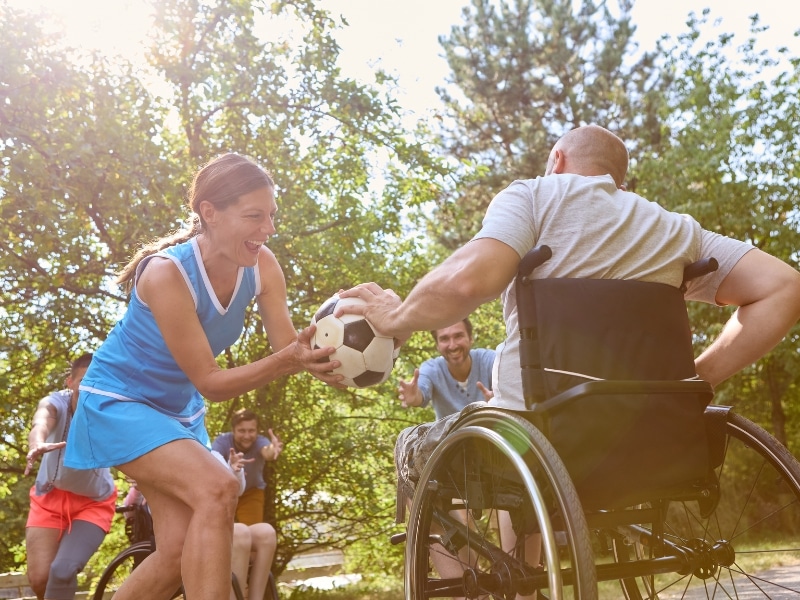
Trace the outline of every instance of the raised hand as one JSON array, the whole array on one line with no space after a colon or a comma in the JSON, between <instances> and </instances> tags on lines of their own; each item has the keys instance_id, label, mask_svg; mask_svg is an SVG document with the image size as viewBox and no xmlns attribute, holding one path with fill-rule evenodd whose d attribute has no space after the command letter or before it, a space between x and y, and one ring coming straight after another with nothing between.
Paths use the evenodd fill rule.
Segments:
<instances>
[{"instance_id":1,"label":"raised hand","mask_svg":"<svg viewBox=\"0 0 800 600\"><path fill-rule=\"evenodd\" d=\"M36 460L37 460L46 453L66 447L66 442L48 443L44 442L36 445L35 447L31 448L26 457L26 467L23 475L28 475L31 471Z\"/></svg>"},{"instance_id":2,"label":"raised hand","mask_svg":"<svg viewBox=\"0 0 800 600\"><path fill-rule=\"evenodd\" d=\"M234 473L238 473L242 468L243 470L245 464L253 462L255 459L251 458L249 459L245 459L243 453L237 452L234 448L230 448L228 461L231 469Z\"/></svg>"},{"instance_id":3,"label":"raised hand","mask_svg":"<svg viewBox=\"0 0 800 600\"><path fill-rule=\"evenodd\" d=\"M420 406L422 402L422 396L418 386L419 372L418 367L414 372L413 378L409 381L400 380L398 387L398 394L401 402L401 406L405 408Z\"/></svg>"},{"instance_id":4,"label":"raised hand","mask_svg":"<svg viewBox=\"0 0 800 600\"><path fill-rule=\"evenodd\" d=\"M488 402L490 400L494 397L493 391L487 388L482 382L478 381L477 384L478 389L481 391L484 397L484 400Z\"/></svg>"},{"instance_id":5,"label":"raised hand","mask_svg":"<svg viewBox=\"0 0 800 600\"><path fill-rule=\"evenodd\" d=\"M270 460L277 460L277 459L283 450L284 446L284 442L276 435L270 427L267 433L271 443L269 447L272 451L272 454Z\"/></svg>"}]
</instances>

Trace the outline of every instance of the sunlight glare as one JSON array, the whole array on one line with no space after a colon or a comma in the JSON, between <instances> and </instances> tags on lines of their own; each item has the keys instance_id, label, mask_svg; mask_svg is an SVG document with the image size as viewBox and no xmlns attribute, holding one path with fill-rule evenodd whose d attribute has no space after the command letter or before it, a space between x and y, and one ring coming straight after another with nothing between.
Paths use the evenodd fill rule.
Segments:
<instances>
[{"instance_id":1,"label":"sunlight glare","mask_svg":"<svg viewBox=\"0 0 800 600\"><path fill-rule=\"evenodd\" d=\"M152 24L152 16L148 7L139 0L71 0L67 2L60 0L7 0L11 6L36 11L41 10L52 16L57 31L63 31L67 45L89 50L98 50L109 56L119 55L135 63L143 60L146 36Z\"/></svg>"}]
</instances>

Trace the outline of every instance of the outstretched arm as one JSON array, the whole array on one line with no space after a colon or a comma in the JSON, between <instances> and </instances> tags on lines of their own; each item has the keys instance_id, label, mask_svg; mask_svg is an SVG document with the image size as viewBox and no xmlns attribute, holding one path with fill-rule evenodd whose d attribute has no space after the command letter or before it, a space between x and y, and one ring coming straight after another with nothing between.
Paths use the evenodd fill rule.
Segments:
<instances>
[{"instance_id":1,"label":"outstretched arm","mask_svg":"<svg viewBox=\"0 0 800 600\"><path fill-rule=\"evenodd\" d=\"M46 453L64 447L67 442L51 443L47 443L46 440L56 423L57 416L55 407L46 399L42 399L39 403L33 418L33 423L28 438L28 452L26 458L26 467L23 475L28 475L31 471L36 460Z\"/></svg>"},{"instance_id":2,"label":"outstretched arm","mask_svg":"<svg viewBox=\"0 0 800 600\"><path fill-rule=\"evenodd\" d=\"M270 444L261 448L261 456L267 461L276 461L284 448L284 442L275 434L271 428L267 431Z\"/></svg>"},{"instance_id":3,"label":"outstretched arm","mask_svg":"<svg viewBox=\"0 0 800 600\"><path fill-rule=\"evenodd\" d=\"M717 303L738 306L719 336L696 360L696 369L699 376L715 386L760 358L775 347L800 318L800 273L782 261L759 250L752 250L743 256L721 283L716 296Z\"/></svg>"},{"instance_id":4,"label":"outstretched arm","mask_svg":"<svg viewBox=\"0 0 800 600\"><path fill-rule=\"evenodd\" d=\"M337 385L341 377L329 373L340 364L336 361L328 361L327 357L333 352L334 348L311 349L312 328L295 333L285 319L271 314L269 324L270 342L275 344L277 349L271 354L250 363L226 369L221 368L216 361L205 333L196 314L193 300L178 269L169 259L155 258L146 265L136 284L137 294L149 306L165 342L177 364L204 397L211 402L224 401L263 386L274 380L306 370L330 384ZM272 256L262 249L265 260ZM259 308L264 300L259 296Z\"/></svg>"},{"instance_id":5,"label":"outstretched arm","mask_svg":"<svg viewBox=\"0 0 800 600\"><path fill-rule=\"evenodd\" d=\"M481 238L470 242L460 248L421 280L402 303L396 295L385 291L375 284L364 284L340 293L341 297L357 296L366 301L367 305L348 305L345 312L365 315L380 332L405 341L414 331L430 330L446 327L466 317L482 304L498 297L514 278L520 261L519 254L506 244L492 238Z\"/></svg>"},{"instance_id":6,"label":"outstretched arm","mask_svg":"<svg viewBox=\"0 0 800 600\"><path fill-rule=\"evenodd\" d=\"M424 399L423 395L418 385L420 370L416 368L411 381L400 380L398 383L398 395L402 408L415 407L420 407Z\"/></svg>"}]
</instances>

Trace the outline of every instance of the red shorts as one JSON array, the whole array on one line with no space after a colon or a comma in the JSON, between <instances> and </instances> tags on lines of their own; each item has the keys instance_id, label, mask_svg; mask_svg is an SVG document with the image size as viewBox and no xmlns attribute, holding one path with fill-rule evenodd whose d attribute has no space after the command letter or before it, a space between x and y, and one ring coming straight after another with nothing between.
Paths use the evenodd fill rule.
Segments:
<instances>
[{"instance_id":1,"label":"red shorts","mask_svg":"<svg viewBox=\"0 0 800 600\"><path fill-rule=\"evenodd\" d=\"M37 527L58 529L63 531L69 529L72 521L78 520L87 521L99 527L108 534L115 512L117 489L105 500L98 501L70 492L54 488L44 495L39 496L35 495L35 485L29 491L30 507L26 527Z\"/></svg>"}]
</instances>

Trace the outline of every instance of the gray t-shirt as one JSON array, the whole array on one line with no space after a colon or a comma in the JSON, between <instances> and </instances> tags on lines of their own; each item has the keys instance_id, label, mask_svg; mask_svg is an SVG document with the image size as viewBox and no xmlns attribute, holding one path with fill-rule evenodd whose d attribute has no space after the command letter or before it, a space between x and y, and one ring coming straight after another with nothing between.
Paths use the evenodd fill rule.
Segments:
<instances>
[{"instance_id":1,"label":"gray t-shirt","mask_svg":"<svg viewBox=\"0 0 800 600\"><path fill-rule=\"evenodd\" d=\"M113 479L108 468L81 470L64 466L63 461L64 448L46 453L42 456L40 465L35 482L35 495L40 496L49 492L53 487L99 501L105 500L113 493L115 488ZM56 411L56 424L45 441L49 443L58 443L66 440L72 416L70 406L72 393L69 389L51 393L46 399Z\"/></svg>"},{"instance_id":2,"label":"gray t-shirt","mask_svg":"<svg viewBox=\"0 0 800 600\"><path fill-rule=\"evenodd\" d=\"M684 266L705 257L715 257L720 264L717 271L689 283L686 298L714 304L718 286L742 256L752 249L751 245L704 230L691 216L671 212L635 194L618 189L610 175L588 177L570 174L559 174L514 182L494 198L487 211L482 228L473 239L492 238L507 244L522 257L535 246L544 244L551 248L553 257L533 272L535 278L557 278L633 279L681 286ZM520 370L517 307L513 282L501 296L507 338L497 349L493 373L494 397L490 404L509 408L524 409Z\"/></svg>"}]
</instances>

